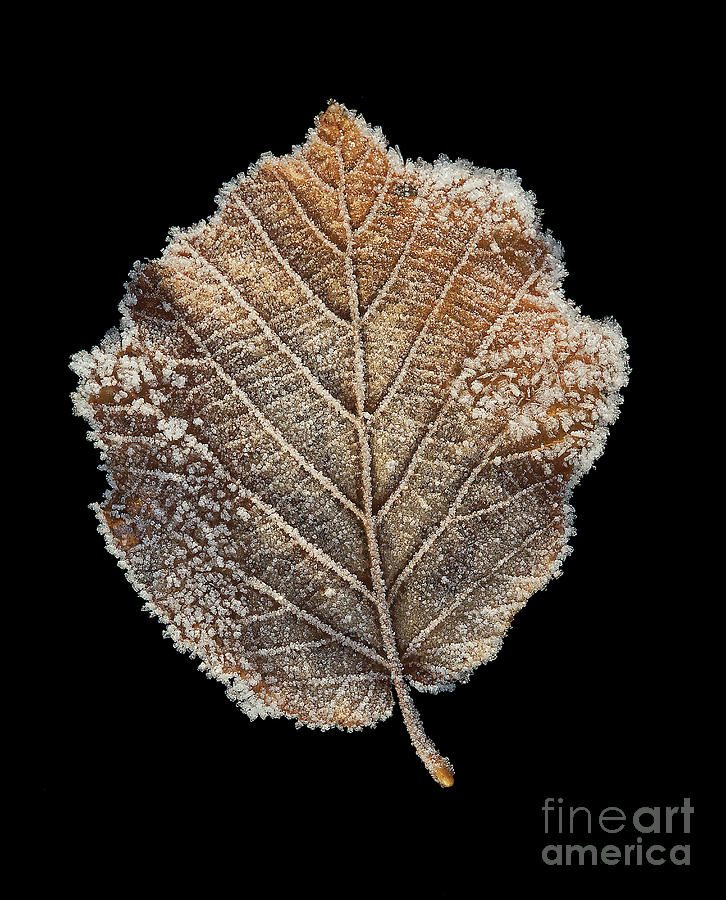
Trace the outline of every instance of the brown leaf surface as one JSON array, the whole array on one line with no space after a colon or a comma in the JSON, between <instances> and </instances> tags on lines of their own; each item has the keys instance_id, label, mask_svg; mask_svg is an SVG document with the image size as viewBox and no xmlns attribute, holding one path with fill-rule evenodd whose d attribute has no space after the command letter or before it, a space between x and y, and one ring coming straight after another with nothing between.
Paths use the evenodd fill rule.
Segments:
<instances>
[{"instance_id":1,"label":"brown leaf surface","mask_svg":"<svg viewBox=\"0 0 726 900\"><path fill-rule=\"evenodd\" d=\"M628 368L619 326L587 319L563 297L561 249L539 226L532 200L513 173L476 169L464 162L404 163L379 132L337 103L319 117L305 144L281 159L265 155L249 173L224 186L214 217L186 231L174 230L160 260L135 266L121 309L123 320L96 349L75 355L72 366L81 378L74 405L89 423L108 472L110 489L97 511L101 532L149 609L165 623L178 648L192 652L250 716L285 715L309 726L359 728L390 716L395 692L415 748L434 777L445 785L453 783L452 768L425 736L409 688L436 691L449 687L495 656L514 613L560 568L571 527L570 489L603 449L607 426L614 420Z\"/></svg>"}]
</instances>

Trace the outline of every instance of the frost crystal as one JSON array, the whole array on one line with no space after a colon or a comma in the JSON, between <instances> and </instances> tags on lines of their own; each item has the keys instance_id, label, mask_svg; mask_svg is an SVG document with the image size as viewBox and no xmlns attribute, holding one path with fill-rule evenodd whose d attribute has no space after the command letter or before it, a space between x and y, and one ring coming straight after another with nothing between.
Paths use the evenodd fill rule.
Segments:
<instances>
[{"instance_id":1,"label":"frost crystal","mask_svg":"<svg viewBox=\"0 0 726 900\"><path fill-rule=\"evenodd\" d=\"M601 452L627 377L626 344L616 323L590 321L563 297L561 249L540 227L532 200L513 173L478 169L463 161L404 162L378 131L338 104L330 105L302 145L281 159L266 155L249 172L223 187L214 217L186 231L174 230L160 259L135 266L121 308L122 322L99 346L72 359L80 381L74 401L102 455L111 487L96 511L108 546L151 611L162 620L179 649L191 652L251 717L287 715L308 726L357 729L390 716L395 694L416 750L432 775L445 787L453 782L452 766L426 738L410 690L443 691L495 656L515 612L560 568L572 528L571 489Z\"/></svg>"}]
</instances>

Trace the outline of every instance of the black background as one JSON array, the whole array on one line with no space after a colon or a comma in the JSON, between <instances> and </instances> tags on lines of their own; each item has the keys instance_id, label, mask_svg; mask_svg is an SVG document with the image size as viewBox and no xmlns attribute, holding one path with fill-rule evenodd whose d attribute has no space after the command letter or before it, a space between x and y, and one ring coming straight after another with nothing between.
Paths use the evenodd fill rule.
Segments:
<instances>
[{"instance_id":1,"label":"black background","mask_svg":"<svg viewBox=\"0 0 726 900\"><path fill-rule=\"evenodd\" d=\"M242 892L251 877L267 877L273 891L314 882L322 895L363 889L386 896L400 885L424 897L484 896L502 875L513 889L532 876L543 889L621 881L677 884L693 876L701 861L699 821L707 801L696 782L706 757L706 723L697 710L698 660L685 569L691 538L678 526L685 498L661 449L667 409L675 400L666 365L676 337L672 311L684 299L676 276L656 279L653 273L678 254L678 233L668 223L662 189L680 165L678 140L690 103L674 58L643 50L646 31L611 26L603 41L542 50L536 39L523 56L500 34L499 44L476 23L467 42L468 67L454 51L444 64L400 62L395 41L373 38L375 73L352 46L345 66L322 33L305 34L298 56L253 46L249 31L237 45L223 24L207 58L192 35L176 47L140 28L118 47L106 32L93 42L65 43L47 66L45 88L30 112L38 134L41 218L54 236L47 251L60 257L53 277L44 277L47 301L44 406L51 418L50 511L53 533L48 567L38 566L46 623L40 636L30 773L24 778L32 841L66 881L103 886L129 877L203 879L210 890L220 879ZM315 732L278 720L251 722L162 635L103 546L87 504L100 499L106 483L81 419L71 416L69 355L94 345L118 319L116 307L133 260L158 256L170 225L187 226L211 213L217 188L268 150L280 155L300 141L331 97L359 111L408 157L464 157L483 167L515 168L544 211L544 223L565 246L568 293L590 317L615 317L630 342L632 376L604 455L574 493L578 533L562 576L520 611L498 657L452 694L416 697L427 731L457 768L456 785L446 792L433 783L415 756L399 716L363 733ZM687 795L695 805L693 867L565 869L543 866L543 802L548 796L589 808L679 805ZM331 53L315 73L299 74L309 52Z\"/></svg>"}]
</instances>

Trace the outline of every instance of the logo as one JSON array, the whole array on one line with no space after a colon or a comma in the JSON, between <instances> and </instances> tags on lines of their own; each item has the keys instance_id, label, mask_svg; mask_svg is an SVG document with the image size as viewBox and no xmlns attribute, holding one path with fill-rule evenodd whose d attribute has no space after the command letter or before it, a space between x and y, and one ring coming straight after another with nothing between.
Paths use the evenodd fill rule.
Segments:
<instances>
[{"instance_id":1,"label":"logo","mask_svg":"<svg viewBox=\"0 0 726 900\"><path fill-rule=\"evenodd\" d=\"M584 806L569 806L560 798L546 798L542 811L544 816L544 832L552 842L542 848L541 859L547 866L592 866L596 865L651 866L671 865L689 866L691 861L691 846L683 837L690 835L694 808L687 796L679 806L643 806L631 812L612 805L596 811ZM587 843L570 843L583 835L587 835Z\"/></svg>"}]
</instances>

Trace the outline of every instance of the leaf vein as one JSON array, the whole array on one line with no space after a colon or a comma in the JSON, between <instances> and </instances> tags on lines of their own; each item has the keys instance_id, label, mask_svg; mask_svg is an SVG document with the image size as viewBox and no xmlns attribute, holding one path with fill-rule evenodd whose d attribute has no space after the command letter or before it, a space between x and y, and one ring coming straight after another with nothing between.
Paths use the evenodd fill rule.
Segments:
<instances>
[{"instance_id":1,"label":"leaf vein","mask_svg":"<svg viewBox=\"0 0 726 900\"><path fill-rule=\"evenodd\" d=\"M231 390L233 394L241 400L247 409L257 420L264 431L313 478L317 481L319 485L359 518L363 518L363 512L325 474L321 472L294 447L264 414L250 398L234 379L227 374L222 367L214 358L211 352L202 339L191 326L181 323L184 330L209 360L217 375Z\"/></svg>"},{"instance_id":2,"label":"leaf vein","mask_svg":"<svg viewBox=\"0 0 726 900\"><path fill-rule=\"evenodd\" d=\"M341 416L352 422L356 421L355 416L343 406L341 402L327 390L316 376L303 361L282 339L244 298L238 290L232 285L218 268L201 254L189 243L185 242L195 257L232 296L245 310L255 322L263 333L278 349L285 356L290 360L308 382L316 393L320 396Z\"/></svg>"}]
</instances>

